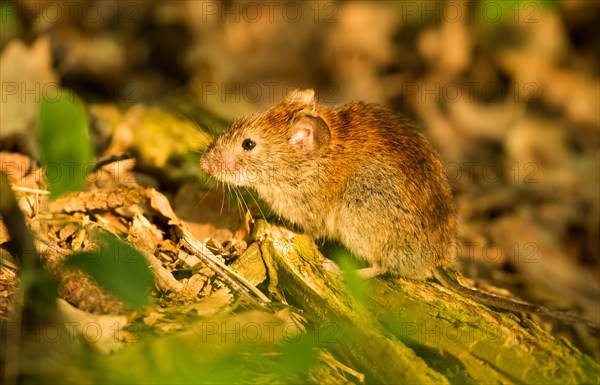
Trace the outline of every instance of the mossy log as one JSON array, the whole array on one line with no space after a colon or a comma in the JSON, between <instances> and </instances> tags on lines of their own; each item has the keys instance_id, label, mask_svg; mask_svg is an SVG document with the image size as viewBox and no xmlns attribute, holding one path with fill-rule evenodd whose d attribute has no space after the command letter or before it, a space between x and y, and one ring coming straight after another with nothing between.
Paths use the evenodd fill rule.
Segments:
<instances>
[{"instance_id":1,"label":"mossy log","mask_svg":"<svg viewBox=\"0 0 600 385\"><path fill-rule=\"evenodd\" d=\"M406 383L599 383L600 367L595 361L575 348L566 341L554 338L532 321L521 319L511 313L500 313L462 297L437 283L389 278L378 278L366 282L366 300L359 300L339 277L322 269L324 258L312 240L305 236L285 237L262 221L258 221L256 233L268 269L276 271L277 289L302 307L313 321L321 325L328 323L339 326L341 333L335 343L325 346L351 365L365 373L367 382Z\"/></svg>"}]
</instances>

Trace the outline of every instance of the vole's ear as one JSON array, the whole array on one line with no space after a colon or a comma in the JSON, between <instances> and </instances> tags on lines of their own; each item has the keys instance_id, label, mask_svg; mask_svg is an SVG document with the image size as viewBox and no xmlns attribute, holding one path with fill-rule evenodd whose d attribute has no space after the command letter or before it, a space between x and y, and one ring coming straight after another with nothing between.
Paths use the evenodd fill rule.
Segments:
<instances>
[{"instance_id":1,"label":"vole's ear","mask_svg":"<svg viewBox=\"0 0 600 385\"><path fill-rule=\"evenodd\" d=\"M293 90L289 92L285 99L285 103L301 103L307 105L314 106L316 102L315 99L315 94L313 89L307 89L303 90Z\"/></svg>"},{"instance_id":2,"label":"vole's ear","mask_svg":"<svg viewBox=\"0 0 600 385\"><path fill-rule=\"evenodd\" d=\"M289 143L293 146L297 146L305 152L312 152L325 149L329 144L331 136L330 129L326 122L322 118L317 115L309 114L301 114L292 125L289 132L290 136Z\"/></svg>"}]
</instances>

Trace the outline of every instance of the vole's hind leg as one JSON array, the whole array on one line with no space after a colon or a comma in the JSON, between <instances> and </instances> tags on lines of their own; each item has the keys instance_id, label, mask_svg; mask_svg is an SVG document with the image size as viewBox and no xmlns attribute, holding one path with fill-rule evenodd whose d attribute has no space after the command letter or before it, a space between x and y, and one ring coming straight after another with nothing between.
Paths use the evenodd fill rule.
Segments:
<instances>
[{"instance_id":1,"label":"vole's hind leg","mask_svg":"<svg viewBox=\"0 0 600 385\"><path fill-rule=\"evenodd\" d=\"M369 279L374 278L387 272L387 270L382 267L378 265L372 265L371 267L359 269L356 272L359 277L363 279Z\"/></svg>"},{"instance_id":2,"label":"vole's hind leg","mask_svg":"<svg viewBox=\"0 0 600 385\"><path fill-rule=\"evenodd\" d=\"M378 265L373 265L373 266L366 268L359 269L355 271L360 278L365 280L369 279L374 278L387 272L387 270L383 268ZM340 268L335 262L331 260L326 258L322 264L324 270L337 276L342 279L344 279L344 275L342 270Z\"/></svg>"}]
</instances>

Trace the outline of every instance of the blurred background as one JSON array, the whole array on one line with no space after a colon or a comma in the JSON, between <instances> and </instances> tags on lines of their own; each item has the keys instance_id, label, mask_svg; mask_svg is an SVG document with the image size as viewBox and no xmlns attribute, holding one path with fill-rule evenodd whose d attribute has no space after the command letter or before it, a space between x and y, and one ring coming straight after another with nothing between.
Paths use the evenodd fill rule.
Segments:
<instances>
[{"instance_id":1,"label":"blurred background","mask_svg":"<svg viewBox=\"0 0 600 385\"><path fill-rule=\"evenodd\" d=\"M441 155L458 204L462 250L456 264L469 278L509 290L522 298L558 309L571 310L600 322L600 178L600 78L600 2L596 1L368 1L269 1L38 1L14 0L0 3L0 76L2 84L0 150L36 155L27 138L34 128L38 98L52 98L60 87L72 89L91 106L110 106L124 113L141 105L170 106L202 128L216 132L234 118L276 105L290 89L312 87L321 102L331 106L357 100L380 103L415 119ZM567 336L585 351L599 359L598 347L582 329ZM104 153L110 141L97 140L98 156ZM177 196L178 187L162 183L161 187ZM94 124L95 136L102 139L102 125ZM556 325L556 333L573 333ZM102 114L98 120L111 120Z\"/></svg>"}]
</instances>

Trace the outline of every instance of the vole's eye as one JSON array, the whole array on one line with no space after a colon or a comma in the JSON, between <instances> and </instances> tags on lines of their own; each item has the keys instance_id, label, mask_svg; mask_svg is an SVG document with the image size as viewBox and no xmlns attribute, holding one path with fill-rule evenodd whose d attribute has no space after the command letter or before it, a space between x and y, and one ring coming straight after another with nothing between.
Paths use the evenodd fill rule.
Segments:
<instances>
[{"instance_id":1,"label":"vole's eye","mask_svg":"<svg viewBox=\"0 0 600 385\"><path fill-rule=\"evenodd\" d=\"M255 142L251 139L245 139L242 143L242 147L245 151L249 151L251 150L256 146L256 142Z\"/></svg>"}]
</instances>

